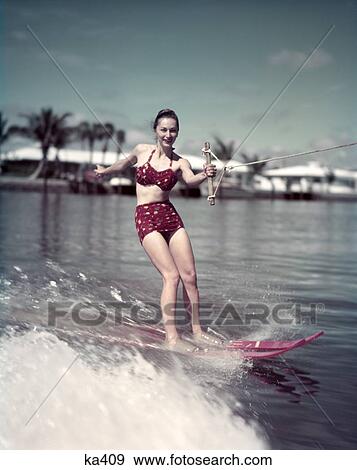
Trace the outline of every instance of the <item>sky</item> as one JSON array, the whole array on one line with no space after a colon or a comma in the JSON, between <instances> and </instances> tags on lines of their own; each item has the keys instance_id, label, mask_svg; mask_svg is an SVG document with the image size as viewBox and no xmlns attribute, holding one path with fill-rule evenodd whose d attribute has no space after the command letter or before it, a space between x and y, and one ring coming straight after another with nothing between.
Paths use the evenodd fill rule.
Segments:
<instances>
[{"instance_id":1,"label":"sky","mask_svg":"<svg viewBox=\"0 0 357 470\"><path fill-rule=\"evenodd\" d=\"M180 132L175 151L199 155L205 141L214 142L215 135L227 142L234 140L238 146L305 59L327 32L331 25L335 27L242 147L245 152L263 157L303 151L357 141L357 115L356 96L357 0L324 1L290 0L164 0L140 1L108 0L104 1L60 0L0 0L0 32L1 84L0 109L11 124L24 123L21 113L37 112L44 107L52 107L56 113L72 112L70 123L74 124L83 120L96 121L28 30L28 25L56 59L72 82L101 120L126 131L127 141L123 150L128 151L138 143L153 143L151 124L159 109L170 107L176 111L180 119ZM335 166L357 168L357 146L351 149L322 153L316 159ZM7 147L21 146L25 143L17 138L9 143Z\"/></svg>"}]
</instances>

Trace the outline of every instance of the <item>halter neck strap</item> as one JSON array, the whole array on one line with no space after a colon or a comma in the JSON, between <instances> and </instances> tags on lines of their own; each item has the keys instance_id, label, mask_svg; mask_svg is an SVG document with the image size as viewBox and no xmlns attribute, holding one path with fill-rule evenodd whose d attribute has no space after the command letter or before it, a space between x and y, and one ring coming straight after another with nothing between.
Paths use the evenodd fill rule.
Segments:
<instances>
[{"instance_id":1,"label":"halter neck strap","mask_svg":"<svg viewBox=\"0 0 357 470\"><path fill-rule=\"evenodd\" d=\"M150 155L148 161L149 163L156 149L153 149L153 150Z\"/></svg>"},{"instance_id":2,"label":"halter neck strap","mask_svg":"<svg viewBox=\"0 0 357 470\"><path fill-rule=\"evenodd\" d=\"M148 159L148 161L149 163L153 155L156 150L156 148L154 148L150 155ZM170 167L172 167L172 162L173 160L172 155L171 153L170 163Z\"/></svg>"}]
</instances>

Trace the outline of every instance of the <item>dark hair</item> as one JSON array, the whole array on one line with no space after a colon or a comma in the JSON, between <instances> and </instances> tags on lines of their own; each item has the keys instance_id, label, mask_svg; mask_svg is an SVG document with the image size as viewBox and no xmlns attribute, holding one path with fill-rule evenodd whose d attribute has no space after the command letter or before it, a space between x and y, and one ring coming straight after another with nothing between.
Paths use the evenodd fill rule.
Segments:
<instances>
[{"instance_id":1,"label":"dark hair","mask_svg":"<svg viewBox=\"0 0 357 470\"><path fill-rule=\"evenodd\" d=\"M160 119L163 118L171 118L175 119L177 127L177 130L179 130L179 122L178 118L176 114L173 110L169 109L163 109L159 111L154 121L153 126L154 131L155 131Z\"/></svg>"}]
</instances>

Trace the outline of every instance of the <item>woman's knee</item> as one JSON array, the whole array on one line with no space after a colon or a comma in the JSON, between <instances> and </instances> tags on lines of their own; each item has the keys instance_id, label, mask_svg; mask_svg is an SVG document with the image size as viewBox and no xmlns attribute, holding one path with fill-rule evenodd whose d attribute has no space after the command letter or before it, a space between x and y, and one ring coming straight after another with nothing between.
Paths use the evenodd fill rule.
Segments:
<instances>
[{"instance_id":1,"label":"woman's knee","mask_svg":"<svg viewBox=\"0 0 357 470\"><path fill-rule=\"evenodd\" d=\"M162 274L163 278L163 282L166 284L175 285L177 286L179 284L180 280L180 276L178 271L168 271L163 273Z\"/></svg>"},{"instance_id":2,"label":"woman's knee","mask_svg":"<svg viewBox=\"0 0 357 470\"><path fill-rule=\"evenodd\" d=\"M194 270L190 271L188 271L184 273L181 273L181 277L182 281L186 288L187 287L197 287L197 278L196 271Z\"/></svg>"}]
</instances>

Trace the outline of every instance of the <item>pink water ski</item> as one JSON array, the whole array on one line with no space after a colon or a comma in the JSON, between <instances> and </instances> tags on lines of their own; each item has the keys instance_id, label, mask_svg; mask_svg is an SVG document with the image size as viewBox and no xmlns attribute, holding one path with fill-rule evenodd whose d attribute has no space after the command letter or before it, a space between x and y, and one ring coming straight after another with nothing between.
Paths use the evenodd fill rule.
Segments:
<instances>
[{"instance_id":1,"label":"pink water ski","mask_svg":"<svg viewBox=\"0 0 357 470\"><path fill-rule=\"evenodd\" d=\"M255 351L259 352L268 351L280 351L291 350L308 344L324 334L322 330L307 337L294 340L281 341L277 340L230 340L225 345L225 350ZM156 340L165 338L165 331L158 327L149 325L130 323L130 325L139 330Z\"/></svg>"},{"instance_id":2,"label":"pink water ski","mask_svg":"<svg viewBox=\"0 0 357 470\"><path fill-rule=\"evenodd\" d=\"M127 338L123 337L119 338L101 336L100 339L105 339L107 343L116 344L120 344L139 348L157 350L162 350L172 352L176 354L189 356L213 358L225 358L250 359L254 360L263 359L267 359L279 356L290 351L295 348L289 348L266 351L258 351L242 350L237 348L233 349L202 349L192 352L170 350L166 348L163 341L147 342L139 339Z\"/></svg>"},{"instance_id":3,"label":"pink water ski","mask_svg":"<svg viewBox=\"0 0 357 470\"><path fill-rule=\"evenodd\" d=\"M319 337L325 332L320 331L308 337L295 340L286 341L268 340L255 341L243 340L237 340L231 341L226 345L227 349L255 350L277 350L292 349L303 346L311 342Z\"/></svg>"},{"instance_id":4,"label":"pink water ski","mask_svg":"<svg viewBox=\"0 0 357 470\"><path fill-rule=\"evenodd\" d=\"M280 349L268 351L249 351L239 350L239 351L244 359L250 359L254 360L261 359L269 359L275 357L280 356L285 353L290 351L291 349L287 348L285 349Z\"/></svg>"},{"instance_id":5,"label":"pink water ski","mask_svg":"<svg viewBox=\"0 0 357 470\"><path fill-rule=\"evenodd\" d=\"M223 348L211 347L204 347L192 352L177 352L173 350L174 353L199 357L226 358L230 357L240 359L250 359L254 360L263 359L267 359L279 356L299 347L306 345L324 333L320 331L308 337L292 341L260 341L259 344L255 341L236 341L227 343ZM169 351L164 344L165 334L164 330L148 325L138 325L134 324L127 328L123 336L117 337L101 337L107 342L113 344L121 344L146 349L152 349ZM133 332L131 335L130 330Z\"/></svg>"}]
</instances>

